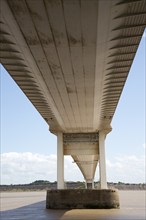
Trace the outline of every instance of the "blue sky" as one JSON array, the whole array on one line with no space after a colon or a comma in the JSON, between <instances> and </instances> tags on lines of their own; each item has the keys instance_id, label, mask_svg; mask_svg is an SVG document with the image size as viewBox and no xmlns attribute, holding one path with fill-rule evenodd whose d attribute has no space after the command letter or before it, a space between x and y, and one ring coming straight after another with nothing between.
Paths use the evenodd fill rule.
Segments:
<instances>
[{"instance_id":1,"label":"blue sky","mask_svg":"<svg viewBox=\"0 0 146 220\"><path fill-rule=\"evenodd\" d=\"M30 182L39 178L51 180L56 180L56 150L57 140L55 136L49 132L49 127L30 102L2 66L0 68L1 92L1 153L2 157L1 165L2 183L10 184L17 183ZM132 66L126 83L112 122L113 131L107 136L106 143L107 172L108 180L116 182L120 181L127 182L144 182L145 178L144 172L145 150L145 101L145 81L146 59L146 34L143 36ZM75 164L72 164L72 158L67 157L65 161L65 170L66 174L65 178L68 180L83 180L82 176ZM31 166L38 165L38 169L32 169L28 176L28 164ZM47 166L48 172L42 170ZM98 172L96 172L96 180L98 180ZM20 174L23 170L24 175Z\"/></svg>"}]
</instances>

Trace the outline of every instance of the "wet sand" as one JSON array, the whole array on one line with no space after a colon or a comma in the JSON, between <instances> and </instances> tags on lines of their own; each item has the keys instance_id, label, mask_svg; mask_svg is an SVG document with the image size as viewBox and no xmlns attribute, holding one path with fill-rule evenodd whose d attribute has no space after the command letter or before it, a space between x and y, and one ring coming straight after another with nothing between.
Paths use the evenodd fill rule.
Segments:
<instances>
[{"instance_id":1,"label":"wet sand","mask_svg":"<svg viewBox=\"0 0 146 220\"><path fill-rule=\"evenodd\" d=\"M90 209L58 210L49 210L45 209L45 204L46 192L21 192L1 193L0 198L1 220L39 220L37 219L44 220L96 220L146 220L146 213L145 209L146 203L146 191L119 191L120 201L120 209Z\"/></svg>"}]
</instances>

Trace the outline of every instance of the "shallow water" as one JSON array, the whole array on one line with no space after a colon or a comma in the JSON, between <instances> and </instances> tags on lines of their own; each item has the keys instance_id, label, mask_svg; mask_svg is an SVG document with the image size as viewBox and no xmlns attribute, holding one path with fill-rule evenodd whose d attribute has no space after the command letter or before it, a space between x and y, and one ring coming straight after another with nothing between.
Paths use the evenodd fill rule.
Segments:
<instances>
[{"instance_id":1,"label":"shallow water","mask_svg":"<svg viewBox=\"0 0 146 220\"><path fill-rule=\"evenodd\" d=\"M120 203L120 209L95 209L93 210L89 209L85 209L79 210L81 209L63 210L45 210L45 204L46 192L21 192L1 193L0 197L1 201L1 220L13 220L11 219L26 220L24 219L33 220L39 219L46 220L83 220L81 219L88 220L145 220L146 218L145 205L146 207L146 191L119 191Z\"/></svg>"}]
</instances>

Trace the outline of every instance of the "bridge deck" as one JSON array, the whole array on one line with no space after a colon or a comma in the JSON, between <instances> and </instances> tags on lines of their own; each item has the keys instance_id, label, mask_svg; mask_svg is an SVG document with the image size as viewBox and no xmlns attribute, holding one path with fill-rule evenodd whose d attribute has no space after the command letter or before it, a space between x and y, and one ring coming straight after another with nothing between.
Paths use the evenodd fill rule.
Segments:
<instances>
[{"instance_id":1,"label":"bridge deck","mask_svg":"<svg viewBox=\"0 0 146 220\"><path fill-rule=\"evenodd\" d=\"M81 219L100 220L105 220L109 219L114 220L145 220L145 193L144 191L120 191L121 207L120 209L100 210L95 209L93 210L84 209L82 210L77 209L71 210L45 210L45 198L46 192L34 192L12 193L1 193L1 220L12 220L16 219L23 220L27 219L44 220L74 220L78 219L83 220Z\"/></svg>"}]
</instances>

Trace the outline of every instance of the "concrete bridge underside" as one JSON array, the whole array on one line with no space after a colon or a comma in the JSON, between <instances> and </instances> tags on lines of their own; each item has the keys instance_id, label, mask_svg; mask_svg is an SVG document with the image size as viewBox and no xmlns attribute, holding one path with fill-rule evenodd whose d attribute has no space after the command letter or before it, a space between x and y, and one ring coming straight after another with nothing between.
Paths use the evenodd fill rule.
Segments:
<instances>
[{"instance_id":1,"label":"concrete bridge underside","mask_svg":"<svg viewBox=\"0 0 146 220\"><path fill-rule=\"evenodd\" d=\"M96 167L99 161L100 169L100 174L101 188L107 189L106 178L104 141L107 133L111 131L111 122L125 83L146 24L146 0L35 0L1 0L0 39L0 61L9 73L39 112L48 124L51 132L57 135L58 139L58 189L64 189L64 155L71 155L77 165L80 169L88 185L93 183Z\"/></svg>"}]
</instances>

